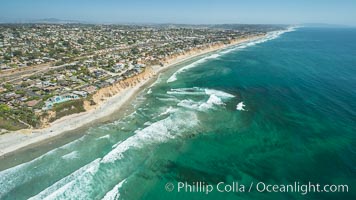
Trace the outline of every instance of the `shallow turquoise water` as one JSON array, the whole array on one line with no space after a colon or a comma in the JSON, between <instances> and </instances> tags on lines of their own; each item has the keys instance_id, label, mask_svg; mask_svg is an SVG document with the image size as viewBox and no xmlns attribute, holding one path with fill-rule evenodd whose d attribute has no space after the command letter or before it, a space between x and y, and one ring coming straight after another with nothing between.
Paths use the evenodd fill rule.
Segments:
<instances>
[{"instance_id":1,"label":"shallow turquoise water","mask_svg":"<svg viewBox=\"0 0 356 200\"><path fill-rule=\"evenodd\" d=\"M355 199L356 173L356 88L356 29L324 29L300 28L293 32L288 32L272 40L241 45L233 49L225 50L201 57L177 67L160 76L157 82L145 91L132 103L136 112L130 112L120 119L90 128L79 138L65 145L47 152L31 161L16 166L0 172L0 199L26 199L30 197L37 199L96 199L106 198L133 199L324 199ZM299 192L289 192L261 193L255 190L248 192L219 192L215 190L210 193L177 191L178 182L186 182L192 184L199 181L216 188L216 184L220 182L230 183L237 182L248 187L253 183L263 182L267 184L292 184L297 181L302 185L309 182L322 184L348 184L349 192L325 193L311 193L303 195ZM167 192L165 187L167 183L172 183L175 188L171 192ZM243 111L236 109L242 101L245 106Z\"/></svg>"}]
</instances>

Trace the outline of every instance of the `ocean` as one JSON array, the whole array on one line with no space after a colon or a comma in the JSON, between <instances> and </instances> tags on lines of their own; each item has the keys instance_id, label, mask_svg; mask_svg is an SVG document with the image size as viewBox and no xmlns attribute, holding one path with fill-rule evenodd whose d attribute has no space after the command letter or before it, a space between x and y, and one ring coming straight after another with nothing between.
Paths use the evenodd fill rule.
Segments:
<instances>
[{"instance_id":1,"label":"ocean","mask_svg":"<svg viewBox=\"0 0 356 200\"><path fill-rule=\"evenodd\" d=\"M73 134L73 138L63 143L53 142L54 150L38 146L35 153L31 151L12 156L12 160L0 164L9 166L0 172L0 199L184 199L356 199L356 28L301 28L291 31L270 34L266 39L250 42L195 58L171 68L159 76L156 82L142 92L125 108L123 113L109 121L80 130ZM348 185L348 191L305 191L299 186L308 184L333 185ZM296 186L286 191L268 191L267 185L277 185L280 189L283 185Z\"/></svg>"}]
</instances>

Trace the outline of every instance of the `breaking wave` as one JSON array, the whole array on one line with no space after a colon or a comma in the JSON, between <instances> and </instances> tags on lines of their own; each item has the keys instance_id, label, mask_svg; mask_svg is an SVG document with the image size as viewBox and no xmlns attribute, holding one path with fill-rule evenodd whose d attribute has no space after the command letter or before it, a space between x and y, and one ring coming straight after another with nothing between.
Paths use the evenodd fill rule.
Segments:
<instances>
[{"instance_id":1,"label":"breaking wave","mask_svg":"<svg viewBox=\"0 0 356 200\"><path fill-rule=\"evenodd\" d=\"M72 152L67 154L61 157L64 159L67 160L72 160L78 158L79 158L79 154L78 151L74 151Z\"/></svg>"},{"instance_id":2,"label":"breaking wave","mask_svg":"<svg viewBox=\"0 0 356 200\"><path fill-rule=\"evenodd\" d=\"M245 108L245 104L242 102L241 102L237 104L236 109L241 111L245 111L244 106Z\"/></svg>"},{"instance_id":3,"label":"breaking wave","mask_svg":"<svg viewBox=\"0 0 356 200\"><path fill-rule=\"evenodd\" d=\"M115 200L119 199L120 195L119 190L122 186L124 182L125 184L126 179L125 179L119 183L116 185L115 185L113 189L106 193L106 195L101 199L104 200Z\"/></svg>"},{"instance_id":4,"label":"breaking wave","mask_svg":"<svg viewBox=\"0 0 356 200\"><path fill-rule=\"evenodd\" d=\"M125 153L126 152L131 149L139 149L154 144L164 142L170 139L181 136L189 130L187 129L194 127L199 122L194 112L176 112L163 119L153 123L144 129L135 131L136 134L121 142L121 141L114 145L112 150L101 159L99 158L95 160L55 183L30 199L57 199L68 198L68 197L76 199L87 199L91 198L88 196L95 186L93 184L95 183L94 179L110 178L114 172L105 172L104 167L108 164L112 163L123 158ZM118 194L115 186L110 192L106 194L107 198L115 196ZM98 174L99 168L102 173Z\"/></svg>"},{"instance_id":5,"label":"breaking wave","mask_svg":"<svg viewBox=\"0 0 356 200\"><path fill-rule=\"evenodd\" d=\"M200 64L205 62L205 61L217 58L221 55L219 54L214 54L210 55L200 59L199 60L192 63L181 68L172 75L167 81L167 83L176 81L177 79L177 77L176 76L181 73L187 70L195 67Z\"/></svg>"},{"instance_id":6,"label":"breaking wave","mask_svg":"<svg viewBox=\"0 0 356 200\"><path fill-rule=\"evenodd\" d=\"M171 91L168 91L167 94L171 94L180 96L181 95L184 97L191 96L209 96L209 98L205 101L194 101L191 99L184 99L180 101L177 105L178 106L190 109L201 111L206 111L215 107L213 106L220 106L225 105L224 100L229 98L233 98L235 96L228 93L222 91L211 89L207 89L195 87L193 88L187 88L171 89Z\"/></svg>"},{"instance_id":7,"label":"breaking wave","mask_svg":"<svg viewBox=\"0 0 356 200\"><path fill-rule=\"evenodd\" d=\"M135 131L135 134L119 144L113 150L103 157L101 161L103 163L111 163L123 158L126 151L131 148L141 148L149 144L157 143L166 141L174 138L179 136L186 130L193 127L198 124L198 119L195 113L191 112L175 112L168 116L168 117L161 120L153 123L149 126L141 130Z\"/></svg>"},{"instance_id":8,"label":"breaking wave","mask_svg":"<svg viewBox=\"0 0 356 200\"><path fill-rule=\"evenodd\" d=\"M267 33L265 37L242 43L227 49L218 52L200 59L186 66L181 68L174 73L167 81L167 83L173 82L177 80L177 75L188 70L189 69L193 68L209 60L218 58L220 56L233 51L240 49L242 49L271 40L278 38L281 35L285 33L294 31L299 27L290 27L285 30L274 31Z\"/></svg>"},{"instance_id":9,"label":"breaking wave","mask_svg":"<svg viewBox=\"0 0 356 200\"><path fill-rule=\"evenodd\" d=\"M120 163L120 171L111 171L107 167L127 157L127 159L132 161L130 151L149 148L153 145L163 143L179 137L184 137L188 134L192 134L193 130L199 125L199 121L197 114L194 110L203 110L210 109L214 106L220 106L225 104L224 99L235 97L233 95L218 90L199 88L183 88L171 90L175 91L174 95L180 95L179 92L184 93L190 92L193 95L200 94L204 96L208 96L208 99L202 102L194 102L191 100L182 100L177 107L173 106L167 107L158 115L164 118L152 123L148 123L146 128L141 129L137 129L133 135L124 140L119 142L112 146L112 150L107 153L103 158L98 158L74 172L58 181L30 199L45 199L79 198L89 198L95 187L94 183L99 180L111 177L114 181L119 179L122 181L104 195L104 199L110 199L119 197L119 189L124 182L123 180L133 172L124 169L131 167L126 163ZM191 103L193 110L185 110L179 109L184 102ZM66 159L75 158L76 154L72 152L64 156ZM131 165L137 162L130 162Z\"/></svg>"},{"instance_id":10,"label":"breaking wave","mask_svg":"<svg viewBox=\"0 0 356 200\"><path fill-rule=\"evenodd\" d=\"M100 159L97 159L82 167L71 174L58 181L38 194L30 198L29 199L29 200L50 199L61 199L61 197L66 198L70 197L76 199L87 199L89 198L86 193L80 192L82 190L76 190L74 186L76 185L80 185L81 182L84 185L88 183L89 183L92 178L92 175L96 173L99 167L99 163Z\"/></svg>"}]
</instances>

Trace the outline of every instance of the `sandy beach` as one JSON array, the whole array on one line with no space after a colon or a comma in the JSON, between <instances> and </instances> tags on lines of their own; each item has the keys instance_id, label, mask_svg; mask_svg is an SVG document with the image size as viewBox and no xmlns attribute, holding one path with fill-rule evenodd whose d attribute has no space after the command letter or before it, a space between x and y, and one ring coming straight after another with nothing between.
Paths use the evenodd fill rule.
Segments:
<instances>
[{"instance_id":1,"label":"sandy beach","mask_svg":"<svg viewBox=\"0 0 356 200\"><path fill-rule=\"evenodd\" d=\"M256 36L233 41L229 44L216 45L203 49L194 50L182 55L166 60L164 66L150 66L148 67L152 75L142 79L132 86L123 89L112 96L105 99L92 109L85 112L75 114L63 117L51 123L48 127L41 129L25 129L0 135L0 157L3 157L10 153L30 145L38 143L54 137L66 132L74 130L94 122L97 120L110 115L116 112L120 112L120 108L132 98L148 86L157 78L159 74L170 67L198 56L216 51L246 42L264 37L263 35L259 36Z\"/></svg>"}]
</instances>

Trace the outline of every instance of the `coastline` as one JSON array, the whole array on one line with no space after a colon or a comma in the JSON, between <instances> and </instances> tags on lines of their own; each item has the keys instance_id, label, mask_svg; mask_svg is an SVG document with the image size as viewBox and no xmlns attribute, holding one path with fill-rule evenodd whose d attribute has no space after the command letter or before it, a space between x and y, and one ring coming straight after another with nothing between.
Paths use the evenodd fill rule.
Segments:
<instances>
[{"instance_id":1,"label":"coastline","mask_svg":"<svg viewBox=\"0 0 356 200\"><path fill-rule=\"evenodd\" d=\"M150 86L152 81L156 80L159 74L172 67L189 60L197 57L247 42L263 38L267 35L259 35L235 40L228 44L221 44L211 45L203 49L194 49L184 54L173 57L166 60L163 67L155 65L156 66L148 66L143 75L142 73L131 78L134 79L134 83L126 87L113 88L115 86L108 86L112 88L104 92L104 95L100 95L97 105L84 112L74 114L63 117L49 124L48 127L40 129L24 129L0 135L0 157L5 157L7 154L12 153L28 146L36 144L60 135L66 132L75 130L90 124L98 120L111 115L116 112L120 112L122 107L143 90ZM138 79L136 76L143 76ZM109 88L103 88L104 90Z\"/></svg>"}]
</instances>

